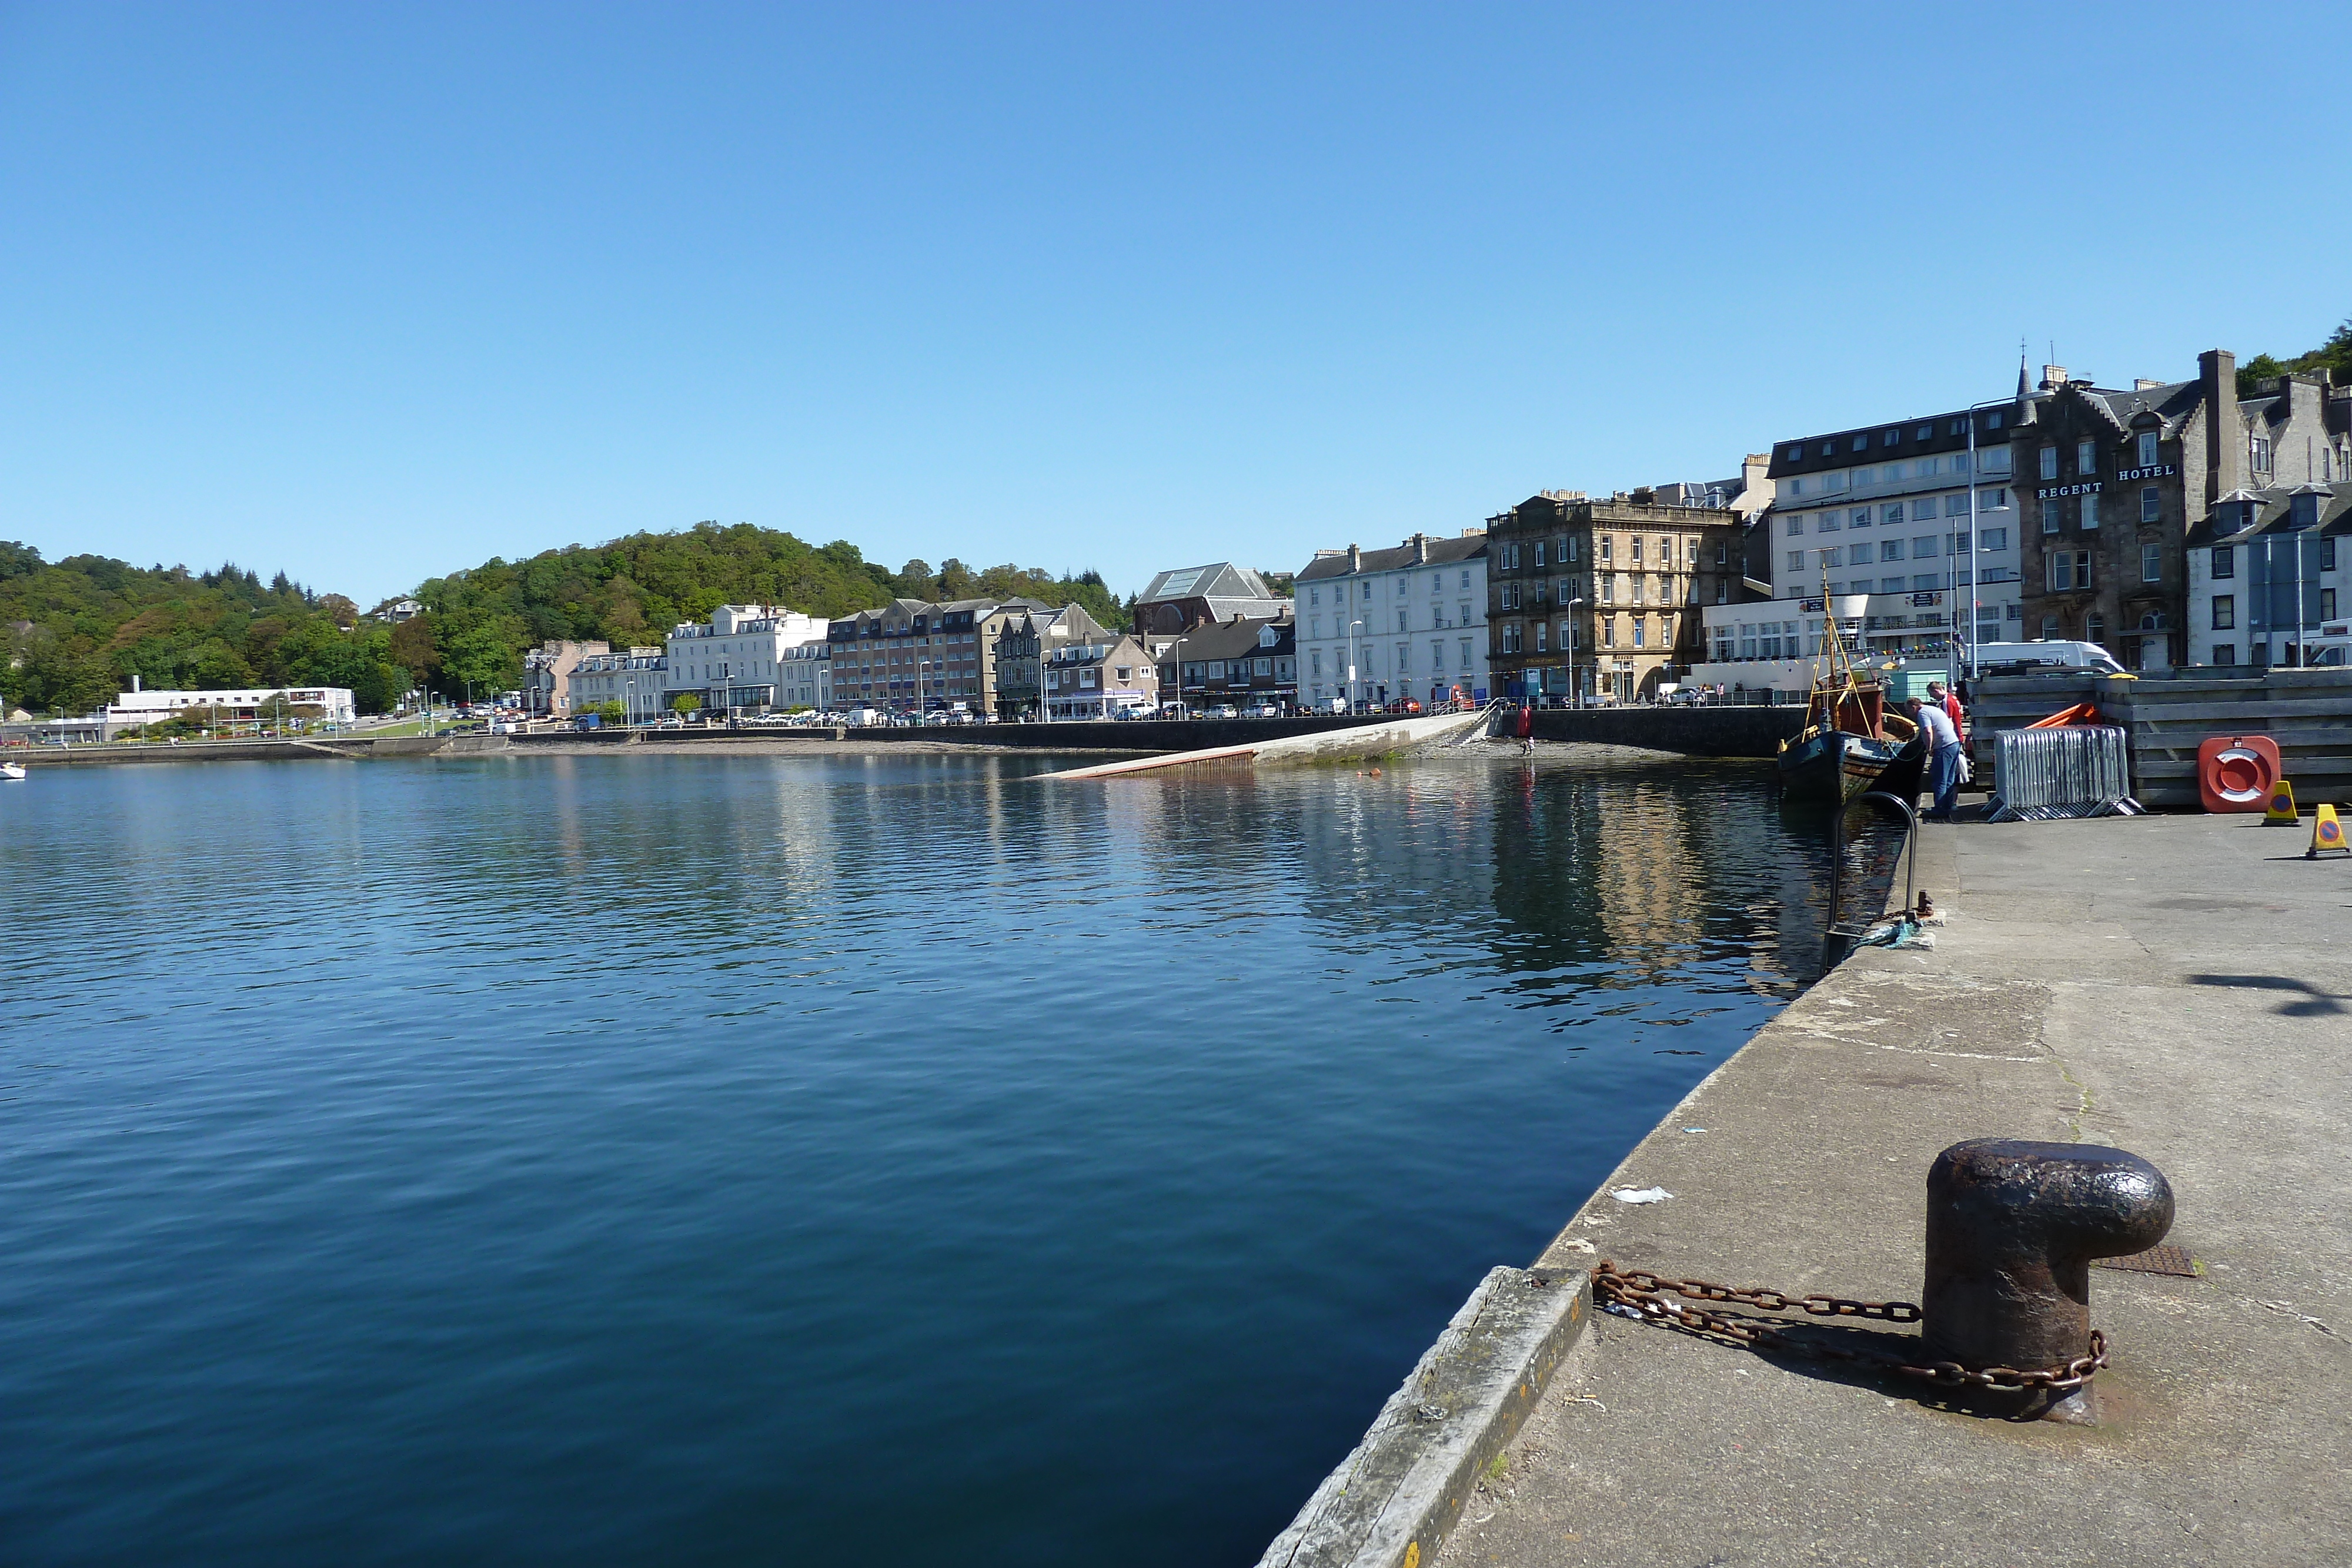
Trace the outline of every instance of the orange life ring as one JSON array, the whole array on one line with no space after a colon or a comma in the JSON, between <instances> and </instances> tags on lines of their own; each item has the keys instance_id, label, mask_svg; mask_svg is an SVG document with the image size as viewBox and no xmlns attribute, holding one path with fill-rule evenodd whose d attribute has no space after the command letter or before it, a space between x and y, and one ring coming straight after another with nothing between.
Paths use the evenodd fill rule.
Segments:
<instances>
[{"instance_id":1,"label":"orange life ring","mask_svg":"<svg viewBox=\"0 0 2352 1568\"><path fill-rule=\"evenodd\" d=\"M2197 778L2201 802L2208 812L2262 812L2283 771L2278 745L2267 736L2210 736L2199 747Z\"/></svg>"}]
</instances>

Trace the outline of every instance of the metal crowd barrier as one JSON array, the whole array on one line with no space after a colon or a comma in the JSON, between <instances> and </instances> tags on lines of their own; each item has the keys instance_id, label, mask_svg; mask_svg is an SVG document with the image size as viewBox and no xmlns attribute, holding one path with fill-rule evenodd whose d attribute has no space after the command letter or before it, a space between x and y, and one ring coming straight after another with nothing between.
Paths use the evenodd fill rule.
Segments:
<instances>
[{"instance_id":1,"label":"metal crowd barrier","mask_svg":"<svg viewBox=\"0 0 2352 1568\"><path fill-rule=\"evenodd\" d=\"M1996 768L1989 821L2027 820L2042 821L2145 812L2132 797L2126 729L2114 727L2065 727L2042 729L2012 729L1995 732Z\"/></svg>"}]
</instances>

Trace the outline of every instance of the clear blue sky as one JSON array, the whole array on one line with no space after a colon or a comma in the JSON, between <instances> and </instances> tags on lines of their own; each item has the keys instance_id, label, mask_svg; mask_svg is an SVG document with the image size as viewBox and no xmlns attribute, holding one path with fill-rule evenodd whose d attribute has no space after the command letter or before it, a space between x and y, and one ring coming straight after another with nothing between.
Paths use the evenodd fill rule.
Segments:
<instances>
[{"instance_id":1,"label":"clear blue sky","mask_svg":"<svg viewBox=\"0 0 2352 1568\"><path fill-rule=\"evenodd\" d=\"M1222 558L1295 568L1315 549L1462 528L1535 490L1719 476L1777 438L1964 403L2011 385L2020 340L2105 382L2191 374L2198 350L2301 351L2352 312L2352 214L2343 128L2352 6L1554 6L1535 10L1219 7L282 5L0 5L0 537L149 561L278 568L366 602L458 565L715 517L854 540L874 559L1098 568L1124 592L1156 568Z\"/></svg>"}]
</instances>

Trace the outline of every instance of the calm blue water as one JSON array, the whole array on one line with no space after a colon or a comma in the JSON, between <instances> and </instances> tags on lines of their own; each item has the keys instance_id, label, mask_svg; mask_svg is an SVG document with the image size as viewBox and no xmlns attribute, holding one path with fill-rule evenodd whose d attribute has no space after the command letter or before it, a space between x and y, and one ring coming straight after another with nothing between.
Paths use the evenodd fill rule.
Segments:
<instances>
[{"instance_id":1,"label":"calm blue water","mask_svg":"<svg viewBox=\"0 0 2352 1568\"><path fill-rule=\"evenodd\" d=\"M0 793L8 940L0 1096L0 1560L68 1562L1162 1563L1254 1561L1490 1265L1528 1261L1633 1142L1799 987L1820 938L1820 823L1782 819L1758 765L1680 762L1580 769L1452 759L1395 768L1036 785L1041 759L733 756L184 766L47 771Z\"/></svg>"}]
</instances>

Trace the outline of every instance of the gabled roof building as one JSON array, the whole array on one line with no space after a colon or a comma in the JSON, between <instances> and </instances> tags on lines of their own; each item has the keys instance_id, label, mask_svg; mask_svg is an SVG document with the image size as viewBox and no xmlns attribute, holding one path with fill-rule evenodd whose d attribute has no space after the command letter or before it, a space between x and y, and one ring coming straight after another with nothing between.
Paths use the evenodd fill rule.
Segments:
<instances>
[{"instance_id":1,"label":"gabled roof building","mask_svg":"<svg viewBox=\"0 0 2352 1568\"><path fill-rule=\"evenodd\" d=\"M1227 622L1236 618L1269 620L1288 612L1292 601L1274 593L1258 572L1225 561L1203 566L1160 572L1138 599L1135 613L1136 632L1145 636L1180 633L1203 624Z\"/></svg>"}]
</instances>

